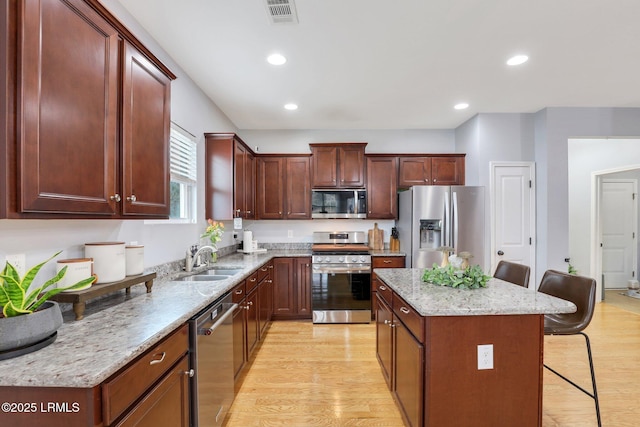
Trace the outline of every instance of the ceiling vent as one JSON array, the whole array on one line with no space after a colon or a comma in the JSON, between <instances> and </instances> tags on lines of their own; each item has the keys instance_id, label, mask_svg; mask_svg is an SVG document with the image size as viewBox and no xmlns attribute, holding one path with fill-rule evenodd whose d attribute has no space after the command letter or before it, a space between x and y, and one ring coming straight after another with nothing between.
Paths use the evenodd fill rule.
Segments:
<instances>
[{"instance_id":1,"label":"ceiling vent","mask_svg":"<svg viewBox=\"0 0 640 427\"><path fill-rule=\"evenodd\" d=\"M294 2L294 0L265 0L270 23L275 24L298 24L298 19Z\"/></svg>"}]
</instances>

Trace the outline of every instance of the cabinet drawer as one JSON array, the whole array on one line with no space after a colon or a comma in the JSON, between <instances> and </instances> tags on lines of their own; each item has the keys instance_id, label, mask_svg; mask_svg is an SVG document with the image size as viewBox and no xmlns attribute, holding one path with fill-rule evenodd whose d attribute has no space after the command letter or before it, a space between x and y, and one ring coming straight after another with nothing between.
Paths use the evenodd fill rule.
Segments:
<instances>
[{"instance_id":1,"label":"cabinet drawer","mask_svg":"<svg viewBox=\"0 0 640 427\"><path fill-rule=\"evenodd\" d=\"M246 280L246 291L248 295L250 293L257 287L258 283L258 271L254 271Z\"/></svg>"},{"instance_id":2,"label":"cabinet drawer","mask_svg":"<svg viewBox=\"0 0 640 427\"><path fill-rule=\"evenodd\" d=\"M405 268L405 256L391 256L387 257L381 256L373 256L372 259L372 266L375 270L375 268Z\"/></svg>"},{"instance_id":3,"label":"cabinet drawer","mask_svg":"<svg viewBox=\"0 0 640 427\"><path fill-rule=\"evenodd\" d=\"M232 293L232 302L234 303L238 303L244 299L246 295L246 290L245 281L243 281L235 287L233 288Z\"/></svg>"},{"instance_id":4,"label":"cabinet drawer","mask_svg":"<svg viewBox=\"0 0 640 427\"><path fill-rule=\"evenodd\" d=\"M135 401L174 365L174 363L186 354L188 350L188 325L185 324L171 335L147 351L128 366L125 370L103 384L102 389L103 420L106 425L110 424L116 419Z\"/></svg>"},{"instance_id":5,"label":"cabinet drawer","mask_svg":"<svg viewBox=\"0 0 640 427\"><path fill-rule=\"evenodd\" d=\"M411 332L420 343L424 343L424 318L400 297L396 294L394 294L392 303L393 311L396 315Z\"/></svg>"},{"instance_id":6,"label":"cabinet drawer","mask_svg":"<svg viewBox=\"0 0 640 427\"><path fill-rule=\"evenodd\" d=\"M391 306L392 302L392 295L393 293L391 289L383 282L376 276L376 280L374 280L374 285L376 288L375 290L386 303Z\"/></svg>"},{"instance_id":7,"label":"cabinet drawer","mask_svg":"<svg viewBox=\"0 0 640 427\"><path fill-rule=\"evenodd\" d=\"M257 270L258 278L258 282L262 282L268 275L269 273L269 263L268 263L264 265Z\"/></svg>"}]
</instances>

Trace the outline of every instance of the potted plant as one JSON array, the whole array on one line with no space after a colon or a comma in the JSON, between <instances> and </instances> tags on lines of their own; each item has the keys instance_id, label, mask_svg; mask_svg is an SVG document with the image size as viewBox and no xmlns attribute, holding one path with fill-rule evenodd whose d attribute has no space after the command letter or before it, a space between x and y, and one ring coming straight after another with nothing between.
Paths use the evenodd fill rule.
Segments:
<instances>
[{"instance_id":1,"label":"potted plant","mask_svg":"<svg viewBox=\"0 0 640 427\"><path fill-rule=\"evenodd\" d=\"M62 268L56 275L48 280L41 286L30 289L34 279L42 267L49 261L60 254L61 250L45 261L30 268L22 278L13 265L7 262L0 275L0 306L3 310L0 314L0 359L4 358L13 357L33 351L55 340L56 331L63 324L61 311L57 303L47 300L51 297L65 290L71 290L83 287L95 280L94 276L83 279L72 285L60 289L53 286L64 277L67 267Z\"/></svg>"}]
</instances>

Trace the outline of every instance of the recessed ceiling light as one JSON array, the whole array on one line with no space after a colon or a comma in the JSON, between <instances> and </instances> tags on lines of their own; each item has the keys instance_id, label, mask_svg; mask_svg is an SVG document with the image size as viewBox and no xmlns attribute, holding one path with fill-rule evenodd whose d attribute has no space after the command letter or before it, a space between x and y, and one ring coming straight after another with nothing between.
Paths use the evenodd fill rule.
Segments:
<instances>
[{"instance_id":1,"label":"recessed ceiling light","mask_svg":"<svg viewBox=\"0 0 640 427\"><path fill-rule=\"evenodd\" d=\"M468 108L469 106L469 104L467 103L459 103L454 106L454 109L458 110L462 110Z\"/></svg>"},{"instance_id":2,"label":"recessed ceiling light","mask_svg":"<svg viewBox=\"0 0 640 427\"><path fill-rule=\"evenodd\" d=\"M298 109L298 105L293 103L289 103L284 105L284 108L288 110L296 110Z\"/></svg>"},{"instance_id":3,"label":"recessed ceiling light","mask_svg":"<svg viewBox=\"0 0 640 427\"><path fill-rule=\"evenodd\" d=\"M283 65L288 60L282 55L277 53L268 56L267 59L268 62L273 65Z\"/></svg>"},{"instance_id":4,"label":"recessed ceiling light","mask_svg":"<svg viewBox=\"0 0 640 427\"><path fill-rule=\"evenodd\" d=\"M512 57L507 61L507 65L513 66L520 65L528 61L528 59L529 59L527 55L517 55Z\"/></svg>"}]
</instances>

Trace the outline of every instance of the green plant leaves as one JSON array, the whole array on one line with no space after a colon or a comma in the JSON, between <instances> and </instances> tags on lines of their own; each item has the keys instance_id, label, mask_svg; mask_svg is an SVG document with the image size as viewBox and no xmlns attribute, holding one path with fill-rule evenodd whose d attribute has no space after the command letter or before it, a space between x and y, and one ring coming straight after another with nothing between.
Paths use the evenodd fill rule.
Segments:
<instances>
[{"instance_id":1,"label":"green plant leaves","mask_svg":"<svg viewBox=\"0 0 640 427\"><path fill-rule=\"evenodd\" d=\"M451 265L440 267L435 263L432 269L425 269L422 280L429 283L456 288L475 289L485 287L488 281L491 277L484 274L482 269L479 265L470 266L463 270L455 268Z\"/></svg>"},{"instance_id":2,"label":"green plant leaves","mask_svg":"<svg viewBox=\"0 0 640 427\"><path fill-rule=\"evenodd\" d=\"M42 267L53 258L59 255L61 250L48 259L28 270L24 277L21 278L15 268L10 263L6 263L5 267L0 276L0 304L3 308L3 314L6 318L30 313L34 311L51 297L65 290L69 290L79 288L92 282L96 279L92 276L82 280L75 284L65 288L57 288L46 290L63 278L66 272L66 266L62 269L53 277L48 280L41 286L32 290L27 296L27 293L34 279Z\"/></svg>"}]
</instances>

